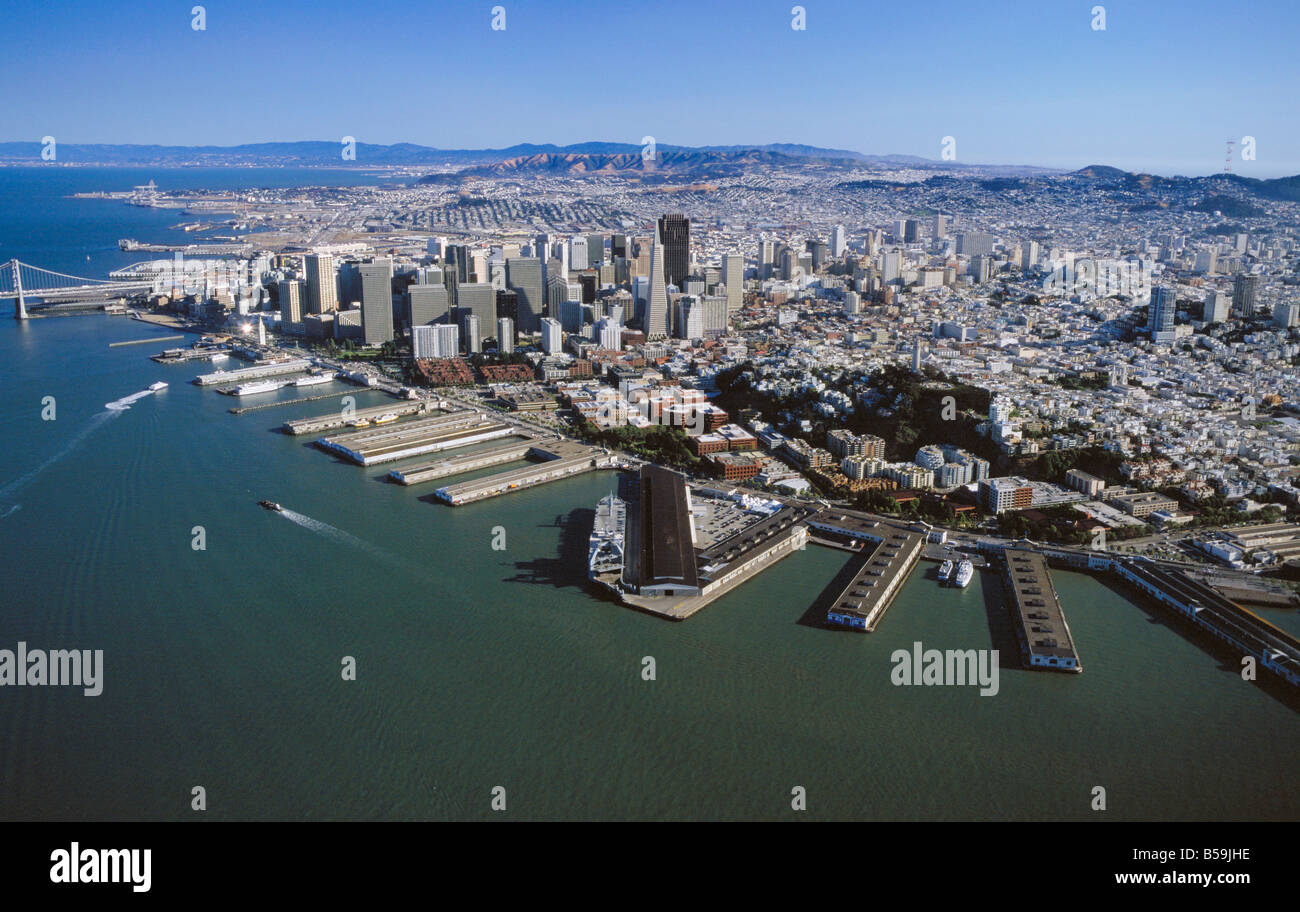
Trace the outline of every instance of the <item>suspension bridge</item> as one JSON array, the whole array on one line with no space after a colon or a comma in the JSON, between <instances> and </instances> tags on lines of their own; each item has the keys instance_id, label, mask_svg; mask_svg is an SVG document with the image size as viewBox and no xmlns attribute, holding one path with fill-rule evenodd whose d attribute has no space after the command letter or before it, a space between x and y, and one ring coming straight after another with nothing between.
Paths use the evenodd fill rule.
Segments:
<instances>
[{"instance_id":1,"label":"suspension bridge","mask_svg":"<svg viewBox=\"0 0 1300 912\"><path fill-rule=\"evenodd\" d=\"M151 291L152 282L91 279L64 274L11 259L0 267L0 300L11 299L15 301L15 320L28 320L27 298L39 299L44 305L117 297L124 297Z\"/></svg>"}]
</instances>

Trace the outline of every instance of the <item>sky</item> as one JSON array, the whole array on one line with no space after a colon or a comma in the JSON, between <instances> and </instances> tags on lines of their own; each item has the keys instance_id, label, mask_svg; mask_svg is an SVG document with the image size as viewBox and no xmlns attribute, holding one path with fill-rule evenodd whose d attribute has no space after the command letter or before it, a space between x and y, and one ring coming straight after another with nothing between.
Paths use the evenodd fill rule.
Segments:
<instances>
[{"instance_id":1,"label":"sky","mask_svg":"<svg viewBox=\"0 0 1300 912\"><path fill-rule=\"evenodd\" d=\"M640 142L645 135L671 145L799 143L878 154L901 153L940 159L944 137L952 137L956 161L1072 168L1095 163L1162 174L1207 174L1223 170L1226 139L1254 138L1255 160L1233 160L1233 171L1256 178L1300 174L1300 1L1274 0L1238 4L1197 0L986 0L803 0L805 29L794 29L791 0L531 0L388 2L206 0L204 30L193 29L195 2L83 0L74 4L6 0L0 82L6 102L0 140L194 145L303 140L418 143L442 148L499 148L517 143ZM497 5L505 10L503 31L491 28ZM1105 7L1105 30L1093 29L1098 4Z\"/></svg>"}]
</instances>

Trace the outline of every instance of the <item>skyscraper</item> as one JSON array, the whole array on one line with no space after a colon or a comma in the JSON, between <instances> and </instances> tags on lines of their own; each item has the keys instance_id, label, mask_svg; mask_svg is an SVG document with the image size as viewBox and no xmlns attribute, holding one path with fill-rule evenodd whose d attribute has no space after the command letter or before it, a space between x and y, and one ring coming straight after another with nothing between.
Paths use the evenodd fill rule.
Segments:
<instances>
[{"instance_id":1,"label":"skyscraper","mask_svg":"<svg viewBox=\"0 0 1300 912\"><path fill-rule=\"evenodd\" d=\"M337 289L333 257L326 254L310 254L305 257L305 269L307 285L307 313L316 314L331 312L337 309Z\"/></svg>"},{"instance_id":2,"label":"skyscraper","mask_svg":"<svg viewBox=\"0 0 1300 912\"><path fill-rule=\"evenodd\" d=\"M651 248L649 284L644 314L643 329L647 339L668 337L670 333L670 315L667 301L665 267L665 248L660 242L658 228Z\"/></svg>"},{"instance_id":3,"label":"skyscraper","mask_svg":"<svg viewBox=\"0 0 1300 912\"><path fill-rule=\"evenodd\" d=\"M728 313L733 314L742 308L743 303L744 267L744 258L739 254L727 254L723 258L722 281L726 288L726 296Z\"/></svg>"},{"instance_id":4,"label":"skyscraper","mask_svg":"<svg viewBox=\"0 0 1300 912\"><path fill-rule=\"evenodd\" d=\"M689 255L690 225L689 220L684 214L665 214L658 221L658 243L663 246L663 278L666 283L681 288L682 284L689 272Z\"/></svg>"},{"instance_id":5,"label":"skyscraper","mask_svg":"<svg viewBox=\"0 0 1300 912\"><path fill-rule=\"evenodd\" d=\"M547 354L554 354L562 351L562 342L561 325L558 320L547 317L540 320L542 351Z\"/></svg>"},{"instance_id":6,"label":"skyscraper","mask_svg":"<svg viewBox=\"0 0 1300 912\"><path fill-rule=\"evenodd\" d=\"M392 340L394 336L392 292L392 260L384 257L359 266L361 292L363 339L366 345L378 345Z\"/></svg>"},{"instance_id":7,"label":"skyscraper","mask_svg":"<svg viewBox=\"0 0 1300 912\"><path fill-rule=\"evenodd\" d=\"M847 247L846 232L844 225L837 225L832 228L831 235L831 255L837 258L843 256Z\"/></svg>"},{"instance_id":8,"label":"skyscraper","mask_svg":"<svg viewBox=\"0 0 1300 912\"><path fill-rule=\"evenodd\" d=\"M1228 305L1227 296L1221 291L1212 290L1206 293L1203 306L1202 320L1207 323L1223 323L1228 317Z\"/></svg>"},{"instance_id":9,"label":"skyscraper","mask_svg":"<svg viewBox=\"0 0 1300 912\"><path fill-rule=\"evenodd\" d=\"M539 330L544 304L544 293L542 263L538 258L512 258L507 261L507 285L518 295L517 316L517 325L520 332L531 333Z\"/></svg>"},{"instance_id":10,"label":"skyscraper","mask_svg":"<svg viewBox=\"0 0 1300 912\"><path fill-rule=\"evenodd\" d=\"M446 287L440 284L413 284L408 289L409 303L408 320L412 327L432 324L436 322L446 322L450 309L450 300Z\"/></svg>"},{"instance_id":11,"label":"skyscraper","mask_svg":"<svg viewBox=\"0 0 1300 912\"><path fill-rule=\"evenodd\" d=\"M303 315L303 294L304 286L302 282L297 280L283 280L279 282L278 291L282 328L287 330L292 325L301 323Z\"/></svg>"},{"instance_id":12,"label":"skyscraper","mask_svg":"<svg viewBox=\"0 0 1300 912\"><path fill-rule=\"evenodd\" d=\"M515 344L515 332L513 319L506 317L499 317L497 321L497 330L498 351L504 354L513 353Z\"/></svg>"},{"instance_id":13,"label":"skyscraper","mask_svg":"<svg viewBox=\"0 0 1300 912\"><path fill-rule=\"evenodd\" d=\"M494 327L498 315L496 307L497 291L488 283L468 283L460 286L456 311L456 321L463 326L466 314L474 314L478 319L480 327Z\"/></svg>"},{"instance_id":14,"label":"skyscraper","mask_svg":"<svg viewBox=\"0 0 1300 912\"><path fill-rule=\"evenodd\" d=\"M1233 295L1233 311L1236 315L1249 317L1255 313L1258 281L1259 277L1255 275L1239 274L1234 278Z\"/></svg>"},{"instance_id":15,"label":"skyscraper","mask_svg":"<svg viewBox=\"0 0 1300 912\"><path fill-rule=\"evenodd\" d=\"M1175 323L1176 301L1174 289L1168 286L1158 286L1152 290L1150 305L1150 315L1149 324L1153 341L1161 342L1173 340Z\"/></svg>"}]
</instances>

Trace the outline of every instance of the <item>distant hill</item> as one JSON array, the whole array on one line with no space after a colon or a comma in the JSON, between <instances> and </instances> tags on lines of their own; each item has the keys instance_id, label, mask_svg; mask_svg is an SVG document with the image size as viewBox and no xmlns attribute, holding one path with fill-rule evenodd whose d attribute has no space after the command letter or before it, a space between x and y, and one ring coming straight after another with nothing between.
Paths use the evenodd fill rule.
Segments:
<instances>
[{"instance_id":1,"label":"distant hill","mask_svg":"<svg viewBox=\"0 0 1300 912\"><path fill-rule=\"evenodd\" d=\"M592 141L563 146L525 143L498 149L444 149L409 143L387 145L357 143L355 161L343 161L341 142L304 141L245 144L232 146L188 146L58 143L58 160L63 163L124 165L291 166L357 167L390 166L469 167L500 165L502 173L520 171L640 171L641 144ZM712 168L735 168L750 164L777 163L794 165L803 160L863 168L914 167L956 172L975 167L961 163L937 161L910 155L877 155L791 143L691 147L659 143L657 147L658 170L685 171ZM0 142L0 163L40 163L42 146L35 142ZM986 173L1005 174L1047 173L1051 170L1023 166L976 166Z\"/></svg>"}]
</instances>

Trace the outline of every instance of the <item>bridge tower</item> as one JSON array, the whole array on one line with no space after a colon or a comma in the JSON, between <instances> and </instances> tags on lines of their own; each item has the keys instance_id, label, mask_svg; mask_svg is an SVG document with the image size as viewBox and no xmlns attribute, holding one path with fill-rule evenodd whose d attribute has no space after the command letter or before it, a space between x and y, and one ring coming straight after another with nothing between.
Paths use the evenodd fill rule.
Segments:
<instances>
[{"instance_id":1,"label":"bridge tower","mask_svg":"<svg viewBox=\"0 0 1300 912\"><path fill-rule=\"evenodd\" d=\"M12 271L15 291L16 295L15 304L15 313L14 315L16 320L27 320L28 316L25 305L25 300L21 282L20 262L16 259L12 259L9 264Z\"/></svg>"}]
</instances>

